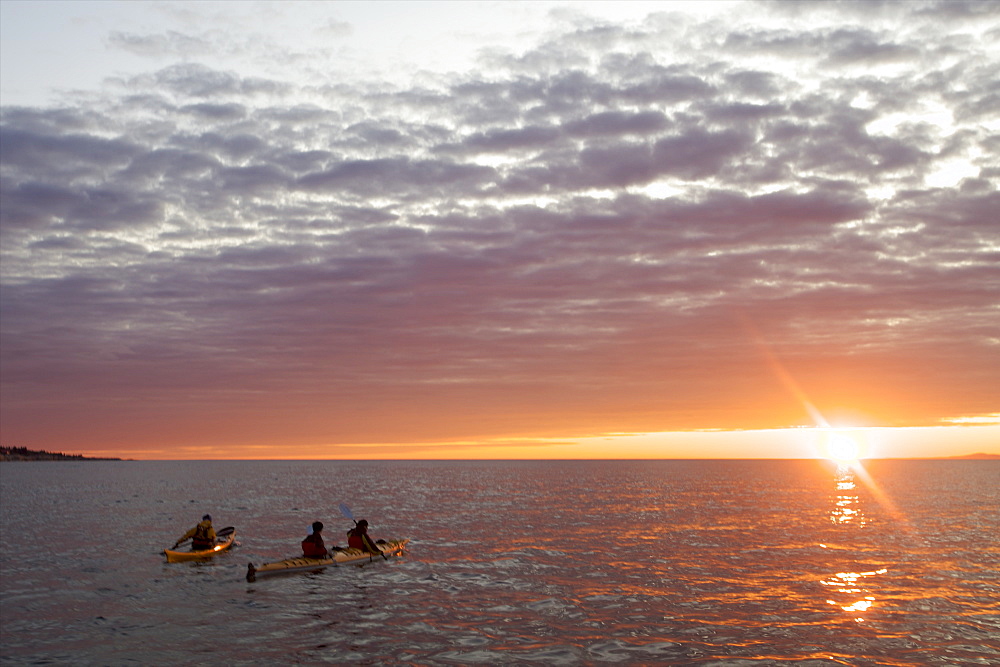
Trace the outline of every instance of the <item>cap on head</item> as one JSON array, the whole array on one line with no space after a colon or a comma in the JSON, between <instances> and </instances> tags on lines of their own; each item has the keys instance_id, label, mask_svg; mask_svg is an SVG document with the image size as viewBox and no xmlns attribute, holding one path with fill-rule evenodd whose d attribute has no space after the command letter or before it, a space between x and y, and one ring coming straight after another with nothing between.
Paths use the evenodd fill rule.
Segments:
<instances>
[{"instance_id":1,"label":"cap on head","mask_svg":"<svg viewBox=\"0 0 1000 667\"><path fill-rule=\"evenodd\" d=\"M209 514L205 514L202 520L206 520L211 521L211 517Z\"/></svg>"},{"instance_id":2,"label":"cap on head","mask_svg":"<svg viewBox=\"0 0 1000 667\"><path fill-rule=\"evenodd\" d=\"M362 519L356 524L360 527L366 527L369 525L368 524L367 520L363 519Z\"/></svg>"},{"instance_id":3,"label":"cap on head","mask_svg":"<svg viewBox=\"0 0 1000 667\"><path fill-rule=\"evenodd\" d=\"M312 524L312 529L314 533L317 533L323 530L324 525L321 521L317 521Z\"/></svg>"}]
</instances>

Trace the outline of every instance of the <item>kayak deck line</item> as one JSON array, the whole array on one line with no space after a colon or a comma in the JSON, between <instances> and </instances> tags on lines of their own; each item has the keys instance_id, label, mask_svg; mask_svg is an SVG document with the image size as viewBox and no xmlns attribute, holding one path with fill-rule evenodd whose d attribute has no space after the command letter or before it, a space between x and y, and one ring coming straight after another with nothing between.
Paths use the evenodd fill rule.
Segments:
<instances>
[{"instance_id":1,"label":"kayak deck line","mask_svg":"<svg viewBox=\"0 0 1000 667\"><path fill-rule=\"evenodd\" d=\"M251 562L248 566L246 580L253 583L258 576L307 571L318 571L324 568L375 560L379 555L383 558L400 555L404 550L409 539L387 541L377 545L381 549L381 554L373 554L360 549L333 547L333 556L324 558L294 557L271 563L265 563L258 567Z\"/></svg>"}]
</instances>

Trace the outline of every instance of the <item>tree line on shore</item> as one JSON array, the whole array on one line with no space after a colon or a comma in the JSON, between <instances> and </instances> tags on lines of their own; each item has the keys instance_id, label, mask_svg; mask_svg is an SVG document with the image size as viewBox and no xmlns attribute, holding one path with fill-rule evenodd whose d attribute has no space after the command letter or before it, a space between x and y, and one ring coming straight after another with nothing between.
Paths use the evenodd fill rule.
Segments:
<instances>
[{"instance_id":1,"label":"tree line on shore","mask_svg":"<svg viewBox=\"0 0 1000 667\"><path fill-rule=\"evenodd\" d=\"M50 452L42 450L33 450L23 447L12 447L0 446L0 461L37 461L41 460L45 461L76 460L122 460L118 458L88 457L77 454L67 454L55 452Z\"/></svg>"}]
</instances>

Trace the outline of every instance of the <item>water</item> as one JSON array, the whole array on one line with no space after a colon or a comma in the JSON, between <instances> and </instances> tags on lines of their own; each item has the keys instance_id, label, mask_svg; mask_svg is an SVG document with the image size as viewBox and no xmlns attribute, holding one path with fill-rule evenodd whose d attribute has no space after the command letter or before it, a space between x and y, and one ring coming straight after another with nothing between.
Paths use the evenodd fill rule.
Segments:
<instances>
[{"instance_id":1,"label":"water","mask_svg":"<svg viewBox=\"0 0 1000 667\"><path fill-rule=\"evenodd\" d=\"M815 461L429 462L242 462L11 462L0 464L0 662L6 664L143 665L359 664L466 665L486 664L913 665L1000 664L1000 461L881 461L858 472ZM371 522L374 537L410 537L410 549L402 559L245 582L246 565L294 555L310 521L325 521L327 542L343 543L348 523L335 509L341 501ZM218 527L235 524L242 546L209 562L166 564L160 552L209 511Z\"/></svg>"}]
</instances>

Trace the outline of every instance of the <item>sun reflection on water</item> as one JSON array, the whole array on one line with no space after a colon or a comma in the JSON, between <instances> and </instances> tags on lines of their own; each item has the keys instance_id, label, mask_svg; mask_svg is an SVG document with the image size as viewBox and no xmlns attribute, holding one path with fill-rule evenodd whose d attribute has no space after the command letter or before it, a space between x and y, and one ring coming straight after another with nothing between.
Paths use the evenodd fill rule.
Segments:
<instances>
[{"instance_id":1,"label":"sun reflection on water","mask_svg":"<svg viewBox=\"0 0 1000 667\"><path fill-rule=\"evenodd\" d=\"M864 614L870 611L876 603L873 585L881 575L887 574L888 568L880 568L875 570L865 571L841 571L820 580L820 584L825 587L839 599L826 599L826 602L848 613L856 623L862 623L866 620ZM860 466L841 463L837 468L835 475L835 493L832 498L833 504L829 513L829 520L838 526L860 528L865 527L868 523L867 517L862 510L855 475L855 468ZM820 544L824 548L829 548L824 544Z\"/></svg>"},{"instance_id":2,"label":"sun reflection on water","mask_svg":"<svg viewBox=\"0 0 1000 667\"><path fill-rule=\"evenodd\" d=\"M855 601L845 604L840 600L827 599L827 604L840 607L843 611L858 614L868 611L874 604L876 599L871 590L865 582L866 579L888 573L888 568L882 568L878 570L866 572L840 572L820 582L822 585L830 587L836 592ZM859 623L864 622L864 617L858 615L853 619ZM860 596L860 599L853 599Z\"/></svg>"},{"instance_id":3,"label":"sun reflection on water","mask_svg":"<svg viewBox=\"0 0 1000 667\"><path fill-rule=\"evenodd\" d=\"M846 465L839 465L837 471L836 485L837 492L833 508L830 513L830 520L834 523L839 524L854 523L861 526L868 524L866 518L860 509L856 485L851 467Z\"/></svg>"}]
</instances>

